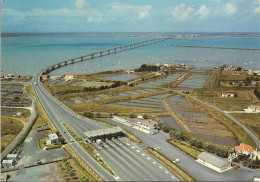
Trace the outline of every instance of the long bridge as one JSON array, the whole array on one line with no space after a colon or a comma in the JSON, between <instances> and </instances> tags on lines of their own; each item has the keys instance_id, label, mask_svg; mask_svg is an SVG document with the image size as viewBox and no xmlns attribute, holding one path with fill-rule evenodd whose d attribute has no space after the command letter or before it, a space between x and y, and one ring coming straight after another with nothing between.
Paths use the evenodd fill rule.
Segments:
<instances>
[{"instance_id":1,"label":"long bridge","mask_svg":"<svg viewBox=\"0 0 260 182\"><path fill-rule=\"evenodd\" d=\"M142 41L124 45L96 52L92 53L82 56L70 59L63 61L58 62L49 66L43 70L42 74L47 74L51 72L64 66L65 66L76 63L81 62L88 60L90 60L101 57L109 55L118 53L120 52L129 50L145 46L157 43L171 38L166 37L168 38L161 38L149 40Z\"/></svg>"}]
</instances>

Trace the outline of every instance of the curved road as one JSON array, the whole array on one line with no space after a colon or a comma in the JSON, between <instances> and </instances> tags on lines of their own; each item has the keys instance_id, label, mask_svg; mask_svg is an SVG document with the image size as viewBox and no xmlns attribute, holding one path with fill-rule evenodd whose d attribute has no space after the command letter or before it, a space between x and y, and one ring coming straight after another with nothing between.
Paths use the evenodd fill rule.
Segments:
<instances>
[{"instance_id":1,"label":"curved road","mask_svg":"<svg viewBox=\"0 0 260 182\"><path fill-rule=\"evenodd\" d=\"M258 147L259 149L260 147L260 142L258 138L247 128L241 123L237 120L228 114L226 113L222 110L217 107L213 106L198 99L192 96L188 95L186 95L193 99L199 102L212 108L220 112L224 115L229 118L238 125L251 137Z\"/></svg>"}]
</instances>

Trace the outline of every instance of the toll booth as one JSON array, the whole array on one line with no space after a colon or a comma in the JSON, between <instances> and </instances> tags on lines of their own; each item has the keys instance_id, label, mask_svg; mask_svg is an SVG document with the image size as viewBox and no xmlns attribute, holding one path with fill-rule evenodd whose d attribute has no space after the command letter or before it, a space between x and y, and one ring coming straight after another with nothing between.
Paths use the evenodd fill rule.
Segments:
<instances>
[{"instance_id":1,"label":"toll booth","mask_svg":"<svg viewBox=\"0 0 260 182\"><path fill-rule=\"evenodd\" d=\"M97 139L100 139L104 141L104 140L109 139L121 137L126 136L123 133L123 129L120 127L110 127L112 128L108 128L97 130L90 131L83 133L86 135L85 140L88 143L92 142L96 142Z\"/></svg>"}]
</instances>

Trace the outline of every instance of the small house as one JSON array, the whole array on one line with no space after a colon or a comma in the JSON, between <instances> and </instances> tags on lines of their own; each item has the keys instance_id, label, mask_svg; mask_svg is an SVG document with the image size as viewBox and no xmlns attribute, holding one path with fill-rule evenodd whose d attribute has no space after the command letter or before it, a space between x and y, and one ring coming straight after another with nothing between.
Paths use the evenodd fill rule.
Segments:
<instances>
[{"instance_id":1,"label":"small house","mask_svg":"<svg viewBox=\"0 0 260 182\"><path fill-rule=\"evenodd\" d=\"M247 72L248 75L253 75L254 73L252 69L249 69Z\"/></svg>"},{"instance_id":2,"label":"small house","mask_svg":"<svg viewBox=\"0 0 260 182\"><path fill-rule=\"evenodd\" d=\"M253 157L253 150L252 146L242 143L238 146L235 146L235 152L239 155L243 154L250 155L250 157Z\"/></svg>"},{"instance_id":3,"label":"small house","mask_svg":"<svg viewBox=\"0 0 260 182\"><path fill-rule=\"evenodd\" d=\"M223 92L222 95L222 97L233 97L234 99L235 95L234 93L227 93Z\"/></svg>"},{"instance_id":4,"label":"small house","mask_svg":"<svg viewBox=\"0 0 260 182\"><path fill-rule=\"evenodd\" d=\"M15 78L21 78L21 75L17 74L16 76L15 74Z\"/></svg>"},{"instance_id":5,"label":"small house","mask_svg":"<svg viewBox=\"0 0 260 182\"><path fill-rule=\"evenodd\" d=\"M65 76L65 80L70 80L75 78L75 74L73 73L67 73Z\"/></svg>"},{"instance_id":6,"label":"small house","mask_svg":"<svg viewBox=\"0 0 260 182\"><path fill-rule=\"evenodd\" d=\"M247 107L249 108L247 110L251 111L252 112L260 112L260 105L252 105Z\"/></svg>"},{"instance_id":7,"label":"small house","mask_svg":"<svg viewBox=\"0 0 260 182\"><path fill-rule=\"evenodd\" d=\"M231 162L224 158L219 157L213 154L206 152L202 152L202 153L198 155L198 157L197 162L198 162L220 173L225 171L229 169L231 169Z\"/></svg>"},{"instance_id":8,"label":"small house","mask_svg":"<svg viewBox=\"0 0 260 182\"><path fill-rule=\"evenodd\" d=\"M49 134L48 136L50 143L51 144L60 142L59 141L59 139L56 133L52 134Z\"/></svg>"},{"instance_id":9,"label":"small house","mask_svg":"<svg viewBox=\"0 0 260 182\"><path fill-rule=\"evenodd\" d=\"M48 79L49 77L49 75L41 75L41 78L44 79Z\"/></svg>"},{"instance_id":10,"label":"small house","mask_svg":"<svg viewBox=\"0 0 260 182\"><path fill-rule=\"evenodd\" d=\"M17 112L16 115L18 116L22 116L24 114L21 112Z\"/></svg>"}]
</instances>

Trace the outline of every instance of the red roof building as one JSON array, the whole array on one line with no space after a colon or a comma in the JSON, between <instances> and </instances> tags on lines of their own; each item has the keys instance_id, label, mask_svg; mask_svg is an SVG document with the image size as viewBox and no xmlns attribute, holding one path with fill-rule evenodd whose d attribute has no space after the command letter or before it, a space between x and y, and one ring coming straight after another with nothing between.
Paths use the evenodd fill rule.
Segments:
<instances>
[{"instance_id":1,"label":"red roof building","mask_svg":"<svg viewBox=\"0 0 260 182\"><path fill-rule=\"evenodd\" d=\"M242 143L238 146L235 146L235 151L238 153L245 154L249 155L247 154L252 154L253 153L253 149L252 146Z\"/></svg>"},{"instance_id":2,"label":"red roof building","mask_svg":"<svg viewBox=\"0 0 260 182\"><path fill-rule=\"evenodd\" d=\"M50 76L48 75L41 75L41 78L46 79Z\"/></svg>"},{"instance_id":3,"label":"red roof building","mask_svg":"<svg viewBox=\"0 0 260 182\"><path fill-rule=\"evenodd\" d=\"M260 112L260 105L252 105L247 107L249 108L247 109L254 111Z\"/></svg>"}]
</instances>

